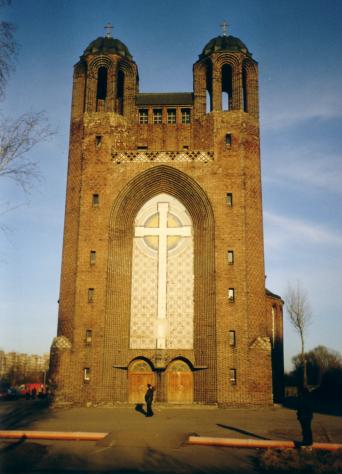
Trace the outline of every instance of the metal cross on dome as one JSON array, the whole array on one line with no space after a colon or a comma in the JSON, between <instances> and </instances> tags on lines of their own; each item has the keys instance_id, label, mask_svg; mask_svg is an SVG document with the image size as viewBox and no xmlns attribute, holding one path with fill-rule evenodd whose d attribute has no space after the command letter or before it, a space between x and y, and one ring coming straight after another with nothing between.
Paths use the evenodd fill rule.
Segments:
<instances>
[{"instance_id":1,"label":"metal cross on dome","mask_svg":"<svg viewBox=\"0 0 342 474\"><path fill-rule=\"evenodd\" d=\"M107 38L111 38L112 36L112 31L113 27L111 23L109 21L104 27L106 31L105 36Z\"/></svg>"},{"instance_id":2,"label":"metal cross on dome","mask_svg":"<svg viewBox=\"0 0 342 474\"><path fill-rule=\"evenodd\" d=\"M223 36L227 36L228 24L225 19L222 24L220 24L221 29L222 27Z\"/></svg>"}]
</instances>

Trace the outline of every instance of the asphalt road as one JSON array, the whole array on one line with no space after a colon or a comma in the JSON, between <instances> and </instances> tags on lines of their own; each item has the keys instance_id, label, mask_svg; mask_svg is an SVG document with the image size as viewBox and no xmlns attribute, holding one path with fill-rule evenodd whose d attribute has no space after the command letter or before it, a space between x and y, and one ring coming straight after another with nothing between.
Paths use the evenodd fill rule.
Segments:
<instances>
[{"instance_id":1,"label":"asphalt road","mask_svg":"<svg viewBox=\"0 0 342 474\"><path fill-rule=\"evenodd\" d=\"M66 441L0 440L0 474L27 473L83 473L120 473L125 474L142 473L185 474L226 473L258 473L255 462L257 454L256 450L213 447L190 446L185 443L189 434L234 438L269 439L288 439L300 441L301 435L295 411L279 407L240 409L221 409L214 407L183 407L155 406L153 418L147 418L133 406L59 409L49 409L45 402L20 400L16 402L1 402L0 407L0 428L4 430L85 431L104 432L108 433L106 438L98 442ZM342 442L342 428L341 417L315 413L313 424L314 441L329 442Z\"/></svg>"}]
</instances>

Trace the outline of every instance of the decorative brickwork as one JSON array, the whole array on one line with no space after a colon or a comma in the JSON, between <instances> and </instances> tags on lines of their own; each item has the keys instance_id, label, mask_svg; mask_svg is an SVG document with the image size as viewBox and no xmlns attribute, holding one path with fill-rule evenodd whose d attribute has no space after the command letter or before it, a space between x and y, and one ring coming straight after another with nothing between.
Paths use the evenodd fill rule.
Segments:
<instances>
[{"instance_id":1,"label":"decorative brickwork","mask_svg":"<svg viewBox=\"0 0 342 474\"><path fill-rule=\"evenodd\" d=\"M159 163L170 162L174 161L179 162L191 162L193 161L206 163L214 159L214 153L209 151L191 150L193 151L184 151L180 152L172 151L140 151L112 152L113 161L117 163L138 162L149 162L153 161Z\"/></svg>"},{"instance_id":2,"label":"decorative brickwork","mask_svg":"<svg viewBox=\"0 0 342 474\"><path fill-rule=\"evenodd\" d=\"M126 46L118 40L99 38L86 49L74 71L70 147L60 297L58 336L51 349L51 373L56 403L87 403L134 402L140 399L144 383L156 384L156 401L175 403L216 403L227 406L264 405L281 396L282 358L282 300L265 289L258 109L258 67L244 44L236 38L217 37L210 41L193 67L194 93L140 94L138 88L138 70ZM144 215L145 206L154 201L157 207L151 215ZM172 202L178 202L183 216L172 212ZM234 299L228 299L228 289L234 289ZM234 258L227 261L228 250ZM155 230L147 235L146 228ZM89 288L94 297L89 300Z\"/></svg>"}]
</instances>

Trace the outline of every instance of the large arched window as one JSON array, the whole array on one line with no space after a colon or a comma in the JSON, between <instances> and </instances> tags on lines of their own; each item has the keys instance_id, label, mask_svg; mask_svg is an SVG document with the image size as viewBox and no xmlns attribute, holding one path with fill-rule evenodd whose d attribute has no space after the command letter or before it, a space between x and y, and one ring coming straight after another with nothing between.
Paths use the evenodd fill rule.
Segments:
<instances>
[{"instance_id":1,"label":"large arched window","mask_svg":"<svg viewBox=\"0 0 342 474\"><path fill-rule=\"evenodd\" d=\"M145 203L137 214L134 225L132 275L131 308L130 341L130 347L138 349L193 349L193 316L194 308L193 299L194 273L193 226L189 213L180 201L168 194L159 194Z\"/></svg>"}]
</instances>

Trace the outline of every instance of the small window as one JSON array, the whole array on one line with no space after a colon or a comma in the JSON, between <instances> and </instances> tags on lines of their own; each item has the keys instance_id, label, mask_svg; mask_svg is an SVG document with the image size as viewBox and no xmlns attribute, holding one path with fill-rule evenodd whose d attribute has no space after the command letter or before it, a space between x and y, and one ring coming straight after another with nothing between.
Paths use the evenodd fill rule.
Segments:
<instances>
[{"instance_id":1,"label":"small window","mask_svg":"<svg viewBox=\"0 0 342 474\"><path fill-rule=\"evenodd\" d=\"M232 144L232 134L228 133L230 134L226 134L225 137L225 143L227 146L231 146Z\"/></svg>"},{"instance_id":2,"label":"small window","mask_svg":"<svg viewBox=\"0 0 342 474\"><path fill-rule=\"evenodd\" d=\"M148 109L140 109L139 112L139 123L142 124L147 124L148 122Z\"/></svg>"},{"instance_id":3,"label":"small window","mask_svg":"<svg viewBox=\"0 0 342 474\"><path fill-rule=\"evenodd\" d=\"M232 207L233 203L233 197L232 193L226 193L226 202L228 207Z\"/></svg>"},{"instance_id":4,"label":"small window","mask_svg":"<svg viewBox=\"0 0 342 474\"><path fill-rule=\"evenodd\" d=\"M87 329L86 331L85 338L85 343L87 344L91 344L92 340L92 330Z\"/></svg>"},{"instance_id":5,"label":"small window","mask_svg":"<svg viewBox=\"0 0 342 474\"><path fill-rule=\"evenodd\" d=\"M229 344L231 347L235 347L236 343L236 335L234 330L230 330L229 333Z\"/></svg>"},{"instance_id":6,"label":"small window","mask_svg":"<svg viewBox=\"0 0 342 474\"><path fill-rule=\"evenodd\" d=\"M99 205L99 194L93 194L92 197L92 206L94 207L98 207Z\"/></svg>"},{"instance_id":7,"label":"small window","mask_svg":"<svg viewBox=\"0 0 342 474\"><path fill-rule=\"evenodd\" d=\"M235 300L235 289L233 288L229 288L228 291L228 301L230 302L234 302Z\"/></svg>"},{"instance_id":8,"label":"small window","mask_svg":"<svg viewBox=\"0 0 342 474\"><path fill-rule=\"evenodd\" d=\"M229 372L230 383L233 385L237 384L236 383L236 369L230 369Z\"/></svg>"},{"instance_id":9,"label":"small window","mask_svg":"<svg viewBox=\"0 0 342 474\"><path fill-rule=\"evenodd\" d=\"M167 109L167 124L176 124L176 109Z\"/></svg>"},{"instance_id":10,"label":"small window","mask_svg":"<svg viewBox=\"0 0 342 474\"><path fill-rule=\"evenodd\" d=\"M91 252L90 250L90 264L92 264L92 265L96 263L96 251L92 250Z\"/></svg>"},{"instance_id":11,"label":"small window","mask_svg":"<svg viewBox=\"0 0 342 474\"><path fill-rule=\"evenodd\" d=\"M189 145L183 145L183 149L187 149L185 150L189 149Z\"/></svg>"},{"instance_id":12,"label":"small window","mask_svg":"<svg viewBox=\"0 0 342 474\"><path fill-rule=\"evenodd\" d=\"M162 109L153 109L153 123L156 124L162 124Z\"/></svg>"},{"instance_id":13,"label":"small window","mask_svg":"<svg viewBox=\"0 0 342 474\"><path fill-rule=\"evenodd\" d=\"M233 263L234 265L234 251L230 250L228 250L227 254L227 258L228 264L232 265Z\"/></svg>"},{"instance_id":14,"label":"small window","mask_svg":"<svg viewBox=\"0 0 342 474\"><path fill-rule=\"evenodd\" d=\"M84 368L83 371L83 378L84 382L89 382L90 380L90 368Z\"/></svg>"},{"instance_id":15,"label":"small window","mask_svg":"<svg viewBox=\"0 0 342 474\"><path fill-rule=\"evenodd\" d=\"M95 141L96 147L100 147L101 145L102 140L102 136L101 135L97 135L95 138Z\"/></svg>"},{"instance_id":16,"label":"small window","mask_svg":"<svg viewBox=\"0 0 342 474\"><path fill-rule=\"evenodd\" d=\"M183 124L190 124L190 109L181 109L182 123Z\"/></svg>"},{"instance_id":17,"label":"small window","mask_svg":"<svg viewBox=\"0 0 342 474\"><path fill-rule=\"evenodd\" d=\"M88 288L88 303L93 303L94 301L94 292L95 292L94 288Z\"/></svg>"},{"instance_id":18,"label":"small window","mask_svg":"<svg viewBox=\"0 0 342 474\"><path fill-rule=\"evenodd\" d=\"M148 148L148 146L146 145L140 145L142 146L137 146L137 149L140 150L147 150Z\"/></svg>"}]
</instances>

